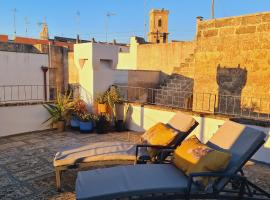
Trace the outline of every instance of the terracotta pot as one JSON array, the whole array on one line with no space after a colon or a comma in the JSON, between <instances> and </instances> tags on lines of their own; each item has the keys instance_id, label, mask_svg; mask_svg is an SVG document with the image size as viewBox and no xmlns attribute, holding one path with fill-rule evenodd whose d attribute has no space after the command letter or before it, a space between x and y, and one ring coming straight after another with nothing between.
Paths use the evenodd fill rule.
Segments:
<instances>
[{"instance_id":1,"label":"terracotta pot","mask_svg":"<svg viewBox=\"0 0 270 200\"><path fill-rule=\"evenodd\" d=\"M65 131L65 121L58 121L57 124L57 128L58 132L62 132Z\"/></svg>"},{"instance_id":2,"label":"terracotta pot","mask_svg":"<svg viewBox=\"0 0 270 200\"><path fill-rule=\"evenodd\" d=\"M107 112L107 105L105 104L98 104L98 114L105 113Z\"/></svg>"}]
</instances>

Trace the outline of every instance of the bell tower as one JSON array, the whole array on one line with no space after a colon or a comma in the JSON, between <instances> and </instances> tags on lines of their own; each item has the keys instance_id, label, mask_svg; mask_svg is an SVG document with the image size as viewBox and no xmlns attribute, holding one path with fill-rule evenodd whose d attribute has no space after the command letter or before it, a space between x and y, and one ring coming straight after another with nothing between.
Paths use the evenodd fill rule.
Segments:
<instances>
[{"instance_id":1,"label":"bell tower","mask_svg":"<svg viewBox=\"0 0 270 200\"><path fill-rule=\"evenodd\" d=\"M168 29L168 16L169 12L168 10L160 9L156 10L151 10L150 13L149 30L148 37L148 41L152 43L167 43L168 41L168 34L169 36Z\"/></svg>"}]
</instances>

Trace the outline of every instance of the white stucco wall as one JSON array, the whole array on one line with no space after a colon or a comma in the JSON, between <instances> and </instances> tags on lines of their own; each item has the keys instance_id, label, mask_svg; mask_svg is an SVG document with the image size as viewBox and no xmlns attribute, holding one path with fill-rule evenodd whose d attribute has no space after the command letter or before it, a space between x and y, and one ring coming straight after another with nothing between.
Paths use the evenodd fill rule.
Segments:
<instances>
[{"instance_id":1,"label":"white stucco wall","mask_svg":"<svg viewBox=\"0 0 270 200\"><path fill-rule=\"evenodd\" d=\"M119 52L118 56L118 60L117 69L123 69L136 70L137 68L137 46L139 45L136 40L136 37L131 37L130 40L130 44L129 51L127 52Z\"/></svg>"},{"instance_id":2,"label":"white stucco wall","mask_svg":"<svg viewBox=\"0 0 270 200\"><path fill-rule=\"evenodd\" d=\"M107 90L109 86L119 81L123 84L127 84L128 76L126 71L122 71L116 70L116 66L118 61L118 53L120 49L125 52L128 48L123 46L110 44L92 43L84 43L82 44L76 44L74 47L74 60L75 64L79 71L79 83L83 89L81 92L81 96L88 104L92 104L96 94L103 92ZM84 62L81 61L84 60Z\"/></svg>"},{"instance_id":3,"label":"white stucco wall","mask_svg":"<svg viewBox=\"0 0 270 200\"><path fill-rule=\"evenodd\" d=\"M152 108L138 106L132 105L132 113L131 118L129 122L129 129L136 131L144 131L148 129L152 126L159 122L167 123L170 119L176 112ZM226 120L212 118L208 117L203 117L193 116L199 122L199 126L194 130L194 134L204 143L208 141L217 130ZM268 135L268 139L261 149L254 155L253 159L259 161L264 162L270 164L270 128L249 125L251 127L262 131Z\"/></svg>"},{"instance_id":4,"label":"white stucco wall","mask_svg":"<svg viewBox=\"0 0 270 200\"><path fill-rule=\"evenodd\" d=\"M48 124L42 124L49 116L47 112L43 107L42 105L26 105L24 106L16 106L0 107L0 137L10 135L27 132L42 130L48 129L49 128Z\"/></svg>"},{"instance_id":5,"label":"white stucco wall","mask_svg":"<svg viewBox=\"0 0 270 200\"><path fill-rule=\"evenodd\" d=\"M33 87L27 86L26 88L22 87L18 88L19 87L12 87L12 95L11 92L11 87L5 89L5 100L12 99L20 99L31 98L31 92L32 94L32 98L43 99L43 84L44 86L43 71L41 70L41 66L48 66L48 56L45 54L21 53L14 52L0 51L0 97L3 102L4 98L4 88L1 86L18 85L39 85L39 87ZM49 83L48 76L48 71L47 74L47 84Z\"/></svg>"}]
</instances>

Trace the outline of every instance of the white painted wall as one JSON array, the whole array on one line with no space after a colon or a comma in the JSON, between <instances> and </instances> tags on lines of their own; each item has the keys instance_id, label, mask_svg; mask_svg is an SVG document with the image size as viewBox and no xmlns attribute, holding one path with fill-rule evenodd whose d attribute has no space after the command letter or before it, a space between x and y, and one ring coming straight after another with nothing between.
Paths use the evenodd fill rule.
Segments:
<instances>
[{"instance_id":1,"label":"white painted wall","mask_svg":"<svg viewBox=\"0 0 270 200\"><path fill-rule=\"evenodd\" d=\"M82 87L81 96L88 104L92 105L96 94L106 91L111 84L118 83L127 84L128 78L128 73L125 71L116 70L116 66L118 61L118 53L120 49L123 51L127 51L127 47L122 46L118 45L107 44L95 43L85 43L81 44L76 44L74 47L74 61L79 71L79 83Z\"/></svg>"},{"instance_id":2,"label":"white painted wall","mask_svg":"<svg viewBox=\"0 0 270 200\"><path fill-rule=\"evenodd\" d=\"M129 129L136 131L144 131L148 129L152 126L159 122L167 123L170 119L175 113L173 111L157 109L148 107L144 107L132 105L132 113L131 118L129 122ZM212 136L216 132L220 125L222 125L226 120L210 118L211 117L203 117L193 116L199 122L199 126L194 130L194 134L203 142L206 143ZM253 159L259 161L264 162L270 164L270 128L255 126L250 125L250 127L260 130L264 132L268 135L268 139L262 148L254 155Z\"/></svg>"},{"instance_id":3,"label":"white painted wall","mask_svg":"<svg viewBox=\"0 0 270 200\"><path fill-rule=\"evenodd\" d=\"M47 112L43 107L42 105L26 105L24 106L16 106L0 107L0 137L5 136L21 133L35 131L48 129L49 128L48 124L42 124L49 116Z\"/></svg>"},{"instance_id":4,"label":"white painted wall","mask_svg":"<svg viewBox=\"0 0 270 200\"><path fill-rule=\"evenodd\" d=\"M44 85L43 73L40 66L48 66L48 55L44 54L23 53L0 51L0 101L4 99L4 92L6 100L11 99L26 99L33 98L42 99L44 94L42 85ZM3 85L21 85L20 87L12 87L12 93L11 91L11 87L3 89ZM40 85L39 87L31 87L29 86L25 88L22 85ZM48 71L47 74L47 85L49 80L48 77ZM30 96L32 91L32 97Z\"/></svg>"},{"instance_id":5,"label":"white painted wall","mask_svg":"<svg viewBox=\"0 0 270 200\"><path fill-rule=\"evenodd\" d=\"M118 56L118 60L117 69L123 69L136 70L137 68L137 48L139 44L138 43L136 39L136 37L131 37L130 40L130 44L129 51L127 52L119 52Z\"/></svg>"}]
</instances>

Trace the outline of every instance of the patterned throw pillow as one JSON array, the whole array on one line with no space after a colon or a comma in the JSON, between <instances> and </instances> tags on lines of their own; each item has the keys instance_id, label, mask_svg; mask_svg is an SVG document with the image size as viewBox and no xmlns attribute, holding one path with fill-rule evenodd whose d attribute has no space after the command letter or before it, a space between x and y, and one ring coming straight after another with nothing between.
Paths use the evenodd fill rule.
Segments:
<instances>
[{"instance_id":1,"label":"patterned throw pillow","mask_svg":"<svg viewBox=\"0 0 270 200\"><path fill-rule=\"evenodd\" d=\"M142 135L142 140L144 144L156 145L167 146L173 141L178 133L178 132L173 129L168 127L164 124L160 122L156 124L148 130ZM151 157L155 156L157 153L154 148L148 148L148 151Z\"/></svg>"},{"instance_id":2,"label":"patterned throw pillow","mask_svg":"<svg viewBox=\"0 0 270 200\"><path fill-rule=\"evenodd\" d=\"M183 171L187 176L191 173L200 172L214 172L221 171L225 169L229 163L231 156L229 153L219 151L215 150L200 142L198 138L194 135L182 142L182 143L175 151L173 157L173 162L175 166ZM210 182L210 178L203 178L199 177L196 181L200 184L206 187Z\"/></svg>"}]
</instances>

